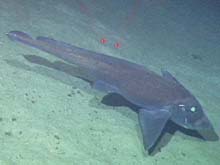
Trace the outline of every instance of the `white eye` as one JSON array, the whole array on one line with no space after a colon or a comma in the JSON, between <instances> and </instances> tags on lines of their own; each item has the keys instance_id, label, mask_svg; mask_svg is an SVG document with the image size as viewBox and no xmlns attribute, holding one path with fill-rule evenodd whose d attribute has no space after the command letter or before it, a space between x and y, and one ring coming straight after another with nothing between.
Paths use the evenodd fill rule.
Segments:
<instances>
[{"instance_id":1,"label":"white eye","mask_svg":"<svg viewBox=\"0 0 220 165\"><path fill-rule=\"evenodd\" d=\"M190 111L193 112L197 111L196 110L196 108L195 107L191 107Z\"/></svg>"}]
</instances>

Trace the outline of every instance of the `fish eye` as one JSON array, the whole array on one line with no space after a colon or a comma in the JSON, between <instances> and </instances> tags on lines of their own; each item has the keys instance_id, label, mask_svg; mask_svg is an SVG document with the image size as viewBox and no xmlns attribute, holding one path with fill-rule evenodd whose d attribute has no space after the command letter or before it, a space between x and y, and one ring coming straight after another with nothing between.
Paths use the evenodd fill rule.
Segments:
<instances>
[{"instance_id":1,"label":"fish eye","mask_svg":"<svg viewBox=\"0 0 220 165\"><path fill-rule=\"evenodd\" d=\"M195 108L194 106L190 108L190 111L194 113L195 111L196 113L197 108L196 110L196 106Z\"/></svg>"},{"instance_id":2,"label":"fish eye","mask_svg":"<svg viewBox=\"0 0 220 165\"><path fill-rule=\"evenodd\" d=\"M197 110L195 106L189 107L189 109L187 108L186 107L184 104L180 104L177 106L181 109L180 110L184 111L188 111L193 113L197 112Z\"/></svg>"}]
</instances>

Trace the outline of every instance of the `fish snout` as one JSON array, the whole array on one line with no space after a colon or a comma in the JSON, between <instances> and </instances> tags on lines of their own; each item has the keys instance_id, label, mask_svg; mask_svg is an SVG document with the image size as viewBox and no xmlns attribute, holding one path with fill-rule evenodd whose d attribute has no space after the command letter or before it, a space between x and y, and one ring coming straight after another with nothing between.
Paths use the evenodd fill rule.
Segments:
<instances>
[{"instance_id":1,"label":"fish snout","mask_svg":"<svg viewBox=\"0 0 220 165\"><path fill-rule=\"evenodd\" d=\"M215 141L219 140L219 137L215 131L211 123L207 117L205 116L203 116L203 117L194 123L194 129L206 140L211 141Z\"/></svg>"},{"instance_id":2,"label":"fish snout","mask_svg":"<svg viewBox=\"0 0 220 165\"><path fill-rule=\"evenodd\" d=\"M213 127L211 123L207 117L205 116L203 116L203 117L199 119L194 123L195 129L213 129Z\"/></svg>"}]
</instances>

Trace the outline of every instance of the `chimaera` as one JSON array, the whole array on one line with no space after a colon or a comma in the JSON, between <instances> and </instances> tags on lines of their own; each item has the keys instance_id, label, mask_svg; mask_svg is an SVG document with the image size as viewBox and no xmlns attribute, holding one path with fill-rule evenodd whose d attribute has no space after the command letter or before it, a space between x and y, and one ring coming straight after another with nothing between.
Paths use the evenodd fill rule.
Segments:
<instances>
[{"instance_id":1,"label":"chimaera","mask_svg":"<svg viewBox=\"0 0 220 165\"><path fill-rule=\"evenodd\" d=\"M10 39L41 50L54 55L69 63L76 65L79 69L78 77L89 81L95 89L110 93L116 93L122 96L132 103L141 108L138 111L139 121L143 137L144 146L146 150L151 149L154 145L159 137L168 120L172 121L178 125L191 130L196 130L205 140L209 140L207 133L214 132L214 139L218 141L218 136L215 132L213 127L197 99L167 71L162 71L162 76L159 75L151 71L140 65L121 59L83 49L66 43L49 38L40 36L34 39L24 32L16 31L10 31L7 35Z\"/></svg>"}]
</instances>

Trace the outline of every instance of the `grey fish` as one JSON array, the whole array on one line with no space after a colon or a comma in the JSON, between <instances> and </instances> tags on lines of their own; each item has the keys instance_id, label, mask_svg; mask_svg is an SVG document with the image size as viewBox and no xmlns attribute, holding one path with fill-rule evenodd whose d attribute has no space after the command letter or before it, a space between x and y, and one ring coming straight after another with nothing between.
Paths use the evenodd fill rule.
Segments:
<instances>
[{"instance_id":1,"label":"grey fish","mask_svg":"<svg viewBox=\"0 0 220 165\"><path fill-rule=\"evenodd\" d=\"M7 35L10 39L41 50L54 55L63 60L78 67L78 73L77 77L81 78L90 82L93 88L109 93L116 93L122 96L130 102L139 107L138 113L139 121L143 137L144 148L149 151L155 144L161 134L163 129L168 121L169 120L186 129L195 130L206 140L218 140L219 138L200 103L198 101L179 81L167 71L162 70L162 77L154 72L149 70L143 66L122 59L99 53L94 52L68 44L64 42L45 37L40 36L35 39L23 32L17 31L10 31ZM213 136L209 136L211 132Z\"/></svg>"}]
</instances>

